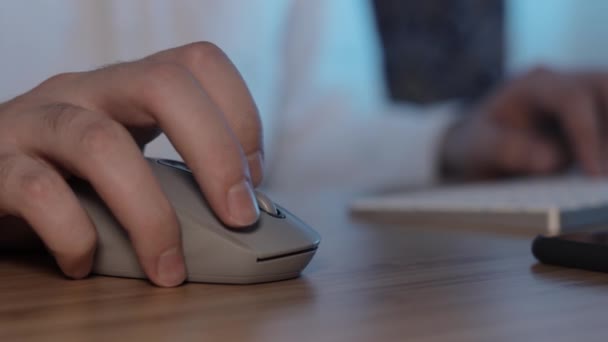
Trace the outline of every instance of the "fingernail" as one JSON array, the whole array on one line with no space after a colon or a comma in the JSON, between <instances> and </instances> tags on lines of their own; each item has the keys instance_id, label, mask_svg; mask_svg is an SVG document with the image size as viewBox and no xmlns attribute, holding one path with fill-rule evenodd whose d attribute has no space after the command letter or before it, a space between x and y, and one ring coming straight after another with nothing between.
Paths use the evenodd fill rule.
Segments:
<instances>
[{"instance_id":1,"label":"fingernail","mask_svg":"<svg viewBox=\"0 0 608 342\"><path fill-rule=\"evenodd\" d=\"M186 273L184 259L179 248L177 247L173 247L161 254L158 260L157 269L157 273L160 284L158 285L170 287L179 285L186 279Z\"/></svg>"},{"instance_id":2,"label":"fingernail","mask_svg":"<svg viewBox=\"0 0 608 342\"><path fill-rule=\"evenodd\" d=\"M232 222L238 226L249 226L256 222L259 216L259 211L252 188L249 182L245 180L232 186L228 192L228 204L229 212Z\"/></svg>"},{"instance_id":3,"label":"fingernail","mask_svg":"<svg viewBox=\"0 0 608 342\"><path fill-rule=\"evenodd\" d=\"M247 159L252 180L254 184L258 184L262 182L263 176L263 159L261 151L256 151L247 155Z\"/></svg>"}]
</instances>

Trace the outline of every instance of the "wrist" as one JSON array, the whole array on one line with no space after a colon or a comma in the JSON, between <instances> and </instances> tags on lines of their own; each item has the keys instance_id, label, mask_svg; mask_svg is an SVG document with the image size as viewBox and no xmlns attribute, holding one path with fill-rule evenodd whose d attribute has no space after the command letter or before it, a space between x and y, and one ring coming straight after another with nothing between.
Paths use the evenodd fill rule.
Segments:
<instances>
[{"instance_id":1,"label":"wrist","mask_svg":"<svg viewBox=\"0 0 608 342\"><path fill-rule=\"evenodd\" d=\"M470 177L470 163L467 162L467 141L469 138L468 128L470 125L470 117L463 113L460 118L451 124L446 131L441 142L440 149L439 170L441 178L448 181L453 180L461 180Z\"/></svg>"}]
</instances>

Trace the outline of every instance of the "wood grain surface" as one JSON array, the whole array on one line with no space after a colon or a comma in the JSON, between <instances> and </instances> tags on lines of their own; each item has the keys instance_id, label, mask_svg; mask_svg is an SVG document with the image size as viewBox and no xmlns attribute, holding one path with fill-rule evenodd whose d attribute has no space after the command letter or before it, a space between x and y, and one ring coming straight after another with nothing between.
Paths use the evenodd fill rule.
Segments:
<instances>
[{"instance_id":1,"label":"wood grain surface","mask_svg":"<svg viewBox=\"0 0 608 342\"><path fill-rule=\"evenodd\" d=\"M79 281L68 280L61 276L51 259L40 254L4 252L0 258L0 341L407 341L605 341L608 330L608 275L539 265L530 254L530 238L501 236L473 232L458 232L448 229L423 230L394 224L356 221L348 216L347 195L327 191L322 193L275 194L275 200L297 214L320 232L323 238L319 252L300 279L252 286L189 284L173 289L156 288L145 281L95 276ZM3 224L0 231L7 232L14 228Z\"/></svg>"}]
</instances>

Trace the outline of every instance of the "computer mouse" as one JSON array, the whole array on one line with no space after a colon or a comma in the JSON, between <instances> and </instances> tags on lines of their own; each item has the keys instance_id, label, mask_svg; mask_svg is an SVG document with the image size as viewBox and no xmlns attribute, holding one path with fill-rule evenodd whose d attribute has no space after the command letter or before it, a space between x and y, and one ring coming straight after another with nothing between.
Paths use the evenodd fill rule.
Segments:
<instances>
[{"instance_id":1,"label":"computer mouse","mask_svg":"<svg viewBox=\"0 0 608 342\"><path fill-rule=\"evenodd\" d=\"M247 284L275 281L298 277L313 257L320 242L319 234L287 210L272 201L260 191L255 192L260 211L260 217L256 225L243 229L232 229L222 224L210 209L192 174L185 164L178 161L163 159L146 159L176 212L180 224L187 271L187 281L193 282ZM92 273L103 275L134 278L146 278L126 233L103 202L87 182L76 182L71 186L96 227L98 234L98 245Z\"/></svg>"}]
</instances>

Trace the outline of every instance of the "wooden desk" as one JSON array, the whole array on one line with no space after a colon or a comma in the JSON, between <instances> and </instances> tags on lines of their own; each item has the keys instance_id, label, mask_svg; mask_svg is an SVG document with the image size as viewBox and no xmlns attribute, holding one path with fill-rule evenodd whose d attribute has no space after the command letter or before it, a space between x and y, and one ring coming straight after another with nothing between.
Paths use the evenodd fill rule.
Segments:
<instances>
[{"instance_id":1,"label":"wooden desk","mask_svg":"<svg viewBox=\"0 0 608 342\"><path fill-rule=\"evenodd\" d=\"M83 281L69 281L60 276L48 258L5 255L0 258L0 341L59 341L180 341L184 340L231 341L251 340L260 341L583 341L604 341L608 332L608 275L537 265L529 251L530 243L528 239L443 231L425 231L385 224L351 222L346 211L346 200L329 192L294 196L278 195L274 198L291 209L322 233L323 242L317 255L300 279L261 285L240 286L189 284L173 289L156 288L143 281L94 276Z\"/></svg>"}]
</instances>

